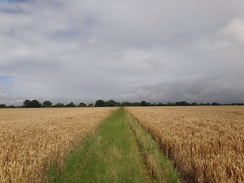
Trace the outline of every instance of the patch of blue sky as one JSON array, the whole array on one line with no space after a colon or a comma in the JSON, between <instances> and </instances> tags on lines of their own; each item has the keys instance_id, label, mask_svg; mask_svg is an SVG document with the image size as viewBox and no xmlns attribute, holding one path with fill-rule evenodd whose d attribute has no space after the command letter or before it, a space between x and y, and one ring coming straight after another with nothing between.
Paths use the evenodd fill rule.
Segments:
<instances>
[{"instance_id":1,"label":"patch of blue sky","mask_svg":"<svg viewBox=\"0 0 244 183\"><path fill-rule=\"evenodd\" d=\"M12 76L0 75L0 86L2 87L3 86L7 86L13 84L13 77Z\"/></svg>"},{"instance_id":2,"label":"patch of blue sky","mask_svg":"<svg viewBox=\"0 0 244 183\"><path fill-rule=\"evenodd\" d=\"M14 88L14 77L10 76L2 75L0 75L0 91L2 91L8 94L14 95L17 94L17 90L16 92L13 88Z\"/></svg>"},{"instance_id":3,"label":"patch of blue sky","mask_svg":"<svg viewBox=\"0 0 244 183\"><path fill-rule=\"evenodd\" d=\"M24 13L22 9L17 5L16 6L14 5L15 6L9 5L12 3L24 2L28 2L26 1L21 0L23 1L19 1L15 0L17 1L12 1L0 0L0 12L5 13L11 14L15 14ZM10 3L8 6L6 6L6 3Z\"/></svg>"}]
</instances>

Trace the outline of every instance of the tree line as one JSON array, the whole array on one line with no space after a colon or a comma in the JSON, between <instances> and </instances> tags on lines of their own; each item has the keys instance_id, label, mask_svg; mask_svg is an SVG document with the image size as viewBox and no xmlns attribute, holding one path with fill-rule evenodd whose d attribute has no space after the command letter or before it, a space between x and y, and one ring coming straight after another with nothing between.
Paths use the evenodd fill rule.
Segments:
<instances>
[{"instance_id":1,"label":"tree line","mask_svg":"<svg viewBox=\"0 0 244 183\"><path fill-rule=\"evenodd\" d=\"M4 104L0 104L0 108L17 108L15 107L22 108L37 108L44 107L42 108L49 107L96 107L107 107L126 106L205 106L228 105L244 105L244 103L237 103L225 104L221 104L216 102L210 103L200 103L192 102L194 103L189 103L185 101L172 102L162 103L150 103L145 101L137 102L117 102L113 100L109 100L107 101L100 99L95 102L95 104L92 103L88 104L81 102L77 105L72 102L68 103L69 104L58 103L53 105L53 103L51 101L47 100L42 103L35 99L36 100L30 100L26 99L21 106L16 106L12 105L8 106Z\"/></svg>"}]
</instances>

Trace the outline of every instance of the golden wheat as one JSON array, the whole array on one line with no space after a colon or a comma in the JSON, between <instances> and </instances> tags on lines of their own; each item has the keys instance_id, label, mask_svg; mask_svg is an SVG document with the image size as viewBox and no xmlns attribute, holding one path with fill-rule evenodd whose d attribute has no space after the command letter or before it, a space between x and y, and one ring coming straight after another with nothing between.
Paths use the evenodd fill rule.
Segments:
<instances>
[{"instance_id":1,"label":"golden wheat","mask_svg":"<svg viewBox=\"0 0 244 183\"><path fill-rule=\"evenodd\" d=\"M187 182L197 182L201 183L205 182L212 183L244 183L244 107L240 106L198 107L127 107L127 110L136 117L139 122L159 140L162 144L163 153L167 155L174 163L176 167L183 175Z\"/></svg>"},{"instance_id":2,"label":"golden wheat","mask_svg":"<svg viewBox=\"0 0 244 183\"><path fill-rule=\"evenodd\" d=\"M74 147L80 143L85 135L90 132L93 132L101 119L107 116L112 109L112 108L48 108L43 109L1 109L0 112L0 183L27 183L44 182L46 167L54 160L63 161L63 158L68 149Z\"/></svg>"}]
</instances>

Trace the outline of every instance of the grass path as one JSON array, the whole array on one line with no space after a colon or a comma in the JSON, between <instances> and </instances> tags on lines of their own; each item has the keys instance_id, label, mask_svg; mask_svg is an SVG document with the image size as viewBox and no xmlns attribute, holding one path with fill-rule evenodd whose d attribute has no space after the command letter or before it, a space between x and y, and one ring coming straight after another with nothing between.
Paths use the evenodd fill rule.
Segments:
<instances>
[{"instance_id":1,"label":"grass path","mask_svg":"<svg viewBox=\"0 0 244 183\"><path fill-rule=\"evenodd\" d=\"M122 108L115 111L100 124L95 134L88 136L82 146L72 151L68 154L62 170L56 165L49 169L48 174L48 183L59 183L65 182L74 183L86 182L97 183L113 183L117 182L119 183L123 182L127 183L170 182L178 182L179 176L174 171L169 161L165 158L164 158L160 152L158 144L154 142L152 138L134 119L130 114Z\"/></svg>"}]
</instances>

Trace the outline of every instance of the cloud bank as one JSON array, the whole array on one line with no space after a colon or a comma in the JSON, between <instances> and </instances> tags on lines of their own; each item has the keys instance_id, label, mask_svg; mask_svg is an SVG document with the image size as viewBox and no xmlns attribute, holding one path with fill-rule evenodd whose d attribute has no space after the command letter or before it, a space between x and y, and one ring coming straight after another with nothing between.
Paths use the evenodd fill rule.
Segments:
<instances>
[{"instance_id":1,"label":"cloud bank","mask_svg":"<svg viewBox=\"0 0 244 183\"><path fill-rule=\"evenodd\" d=\"M82 0L58 1L51 0L47 1L36 0L8 1L0 1L0 103L11 104L21 104L23 100L28 99L48 100L67 103L72 101L76 103L83 102L93 102L98 99L112 99L120 101L137 101L146 100L150 102L161 102L185 100L191 102L244 102L244 51L244 2L240 0L226 1L221 0L211 1L177 0L173 2L162 0L151 1L147 0L106 0L102 2L97 0L86 1Z\"/></svg>"}]
</instances>

